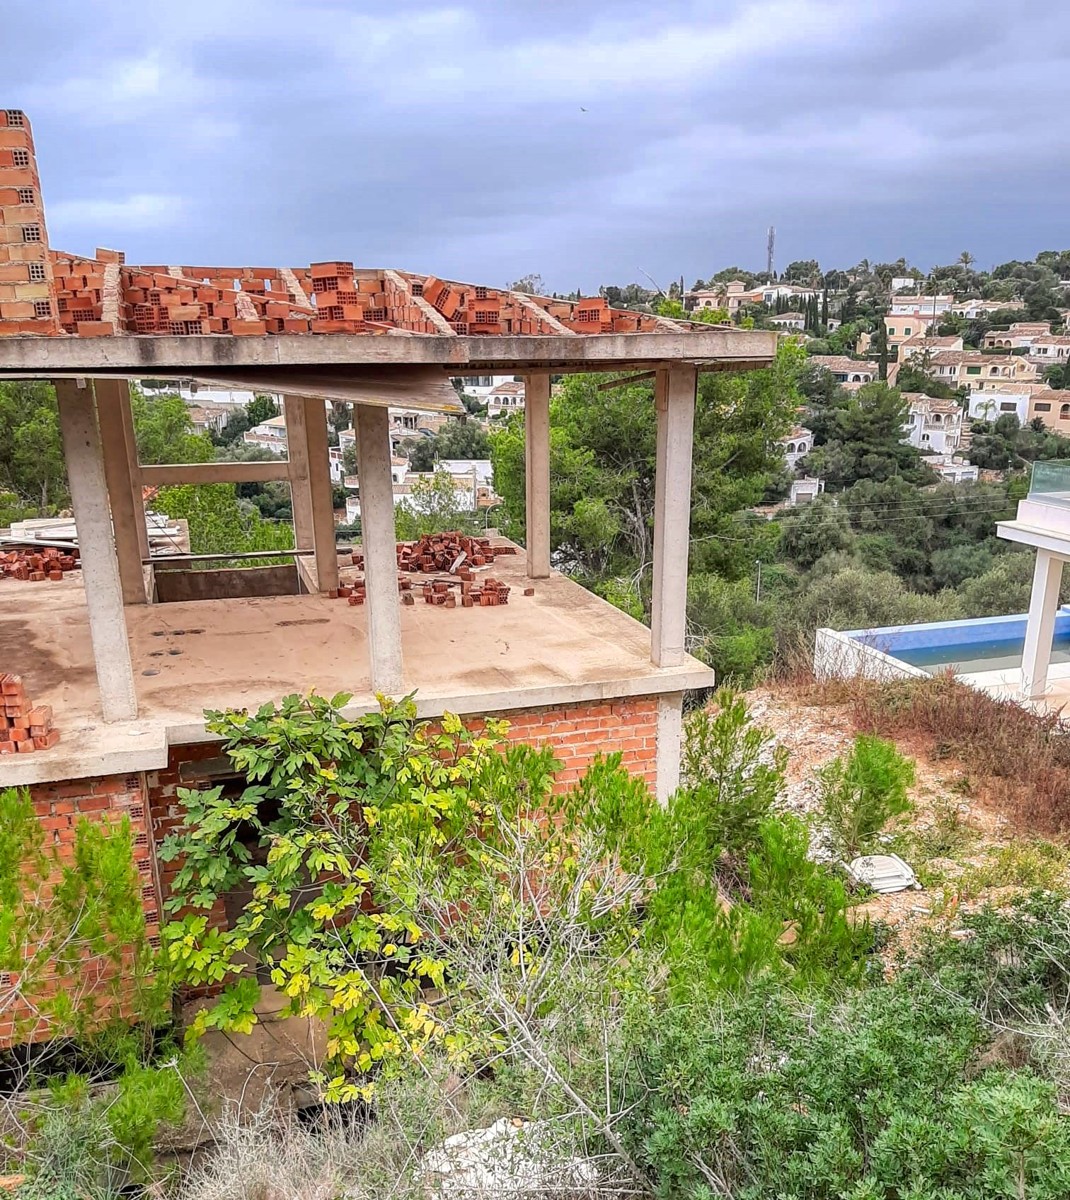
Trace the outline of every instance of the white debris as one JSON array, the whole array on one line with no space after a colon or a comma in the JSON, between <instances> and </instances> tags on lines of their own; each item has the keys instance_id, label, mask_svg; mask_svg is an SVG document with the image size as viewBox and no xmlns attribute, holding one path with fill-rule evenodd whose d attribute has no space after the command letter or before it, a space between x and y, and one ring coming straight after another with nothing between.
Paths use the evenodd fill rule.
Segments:
<instances>
[{"instance_id":1,"label":"white debris","mask_svg":"<svg viewBox=\"0 0 1070 1200\"><path fill-rule=\"evenodd\" d=\"M592 1163L580 1157L561 1156L560 1138L554 1136L546 1122L527 1123L518 1119L503 1118L486 1129L466 1131L452 1136L426 1154L420 1168L420 1175L432 1200L481 1200L492 1197L507 1200L531 1200L550 1193L578 1198L594 1194L599 1174Z\"/></svg>"},{"instance_id":2,"label":"white debris","mask_svg":"<svg viewBox=\"0 0 1070 1200\"><path fill-rule=\"evenodd\" d=\"M857 882L869 887L878 894L884 894L898 892L919 886L912 868L896 854L875 854L855 858L846 867L848 874Z\"/></svg>"}]
</instances>

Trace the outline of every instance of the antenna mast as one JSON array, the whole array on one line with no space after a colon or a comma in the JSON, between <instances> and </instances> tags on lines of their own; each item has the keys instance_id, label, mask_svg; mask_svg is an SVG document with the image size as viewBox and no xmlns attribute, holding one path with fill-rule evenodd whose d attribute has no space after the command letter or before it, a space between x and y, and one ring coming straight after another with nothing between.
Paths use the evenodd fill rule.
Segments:
<instances>
[{"instance_id":1,"label":"antenna mast","mask_svg":"<svg viewBox=\"0 0 1070 1200\"><path fill-rule=\"evenodd\" d=\"M770 277L771 282L774 276L775 227L771 226L768 228L767 241L767 272Z\"/></svg>"}]
</instances>

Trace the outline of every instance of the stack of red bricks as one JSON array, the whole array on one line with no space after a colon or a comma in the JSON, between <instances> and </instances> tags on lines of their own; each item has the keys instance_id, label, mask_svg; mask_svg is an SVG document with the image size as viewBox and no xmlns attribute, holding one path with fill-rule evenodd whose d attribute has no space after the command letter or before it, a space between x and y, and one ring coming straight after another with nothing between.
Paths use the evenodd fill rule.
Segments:
<instances>
[{"instance_id":1,"label":"stack of red bricks","mask_svg":"<svg viewBox=\"0 0 1070 1200\"><path fill-rule=\"evenodd\" d=\"M0 553L0 568L5 576L22 581L61 580L66 572L77 569L79 565L77 548L66 552L54 547L43 547L39 550L22 548Z\"/></svg>"},{"instance_id":2,"label":"stack of red bricks","mask_svg":"<svg viewBox=\"0 0 1070 1200\"><path fill-rule=\"evenodd\" d=\"M48 749L59 741L59 732L53 728L53 715L51 707L46 705L33 705L26 694L24 685L20 676L12 673L0 675L0 754L17 752L22 753Z\"/></svg>"},{"instance_id":3,"label":"stack of red bricks","mask_svg":"<svg viewBox=\"0 0 1070 1200\"><path fill-rule=\"evenodd\" d=\"M490 539L464 535L455 531L422 536L418 541L410 543L403 542L397 543L397 561L399 570L420 573L451 572L460 570L462 566L481 566L494 562L497 556L516 554L516 549L508 545L492 545ZM356 564L362 566L362 557L357 551L353 557Z\"/></svg>"},{"instance_id":4,"label":"stack of red bricks","mask_svg":"<svg viewBox=\"0 0 1070 1200\"><path fill-rule=\"evenodd\" d=\"M477 583L473 578L471 571L463 570L459 572L460 599L462 607L487 607L507 604L510 588L501 581L488 577ZM452 590L454 583L450 580L436 580L425 583L422 589L425 602L429 604L456 608L456 598Z\"/></svg>"}]
</instances>

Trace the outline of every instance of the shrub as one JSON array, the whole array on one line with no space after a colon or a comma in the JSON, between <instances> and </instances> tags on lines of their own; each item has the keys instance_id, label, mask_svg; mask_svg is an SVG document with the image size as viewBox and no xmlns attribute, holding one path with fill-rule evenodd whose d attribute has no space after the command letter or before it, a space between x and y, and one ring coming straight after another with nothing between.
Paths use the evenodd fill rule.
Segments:
<instances>
[{"instance_id":1,"label":"shrub","mask_svg":"<svg viewBox=\"0 0 1070 1200\"><path fill-rule=\"evenodd\" d=\"M874 840L892 818L907 812L913 807L907 792L915 777L914 762L899 753L894 743L871 736L857 736L848 756L835 758L819 772L819 820L834 851L846 858L852 858L872 847Z\"/></svg>"},{"instance_id":2,"label":"shrub","mask_svg":"<svg viewBox=\"0 0 1070 1200\"><path fill-rule=\"evenodd\" d=\"M80 818L74 824L73 856L61 857L58 847L48 844L28 792L9 788L0 793L0 971L9 973L0 991L0 1011L14 1019L16 1037L29 1040L47 1029L50 1036L98 1039L109 1025L123 1025L119 1012L132 1013L150 1043L156 1026L169 1017L169 984L158 955L151 949L146 935L141 880L133 859L133 835L128 817L113 825Z\"/></svg>"}]
</instances>

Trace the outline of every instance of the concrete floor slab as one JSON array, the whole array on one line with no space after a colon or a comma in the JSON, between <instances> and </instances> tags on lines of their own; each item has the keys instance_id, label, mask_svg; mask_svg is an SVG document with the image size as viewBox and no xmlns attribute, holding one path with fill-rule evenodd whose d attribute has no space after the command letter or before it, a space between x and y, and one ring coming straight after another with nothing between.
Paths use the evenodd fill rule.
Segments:
<instances>
[{"instance_id":1,"label":"concrete floor slab","mask_svg":"<svg viewBox=\"0 0 1070 1200\"><path fill-rule=\"evenodd\" d=\"M101 721L84 594L77 571L60 582L30 583L0 579L0 668L21 673L33 702L53 705L61 740L53 750L0 757L0 786L163 767L169 743L205 741L205 708L252 707L294 692L351 693L354 713L375 707L368 670L367 608L320 596L290 596L235 600L210 600L128 607L126 612L139 705L138 721L106 726ZM537 583L534 597L523 596L527 581L522 553L500 558L484 572L511 585L509 603L501 607L449 609L417 602L401 609L405 691L414 691L423 714L495 712L605 698L669 693L713 685L713 672L691 657L678 667L656 669L650 662L650 634L647 628L557 572Z\"/></svg>"}]
</instances>

